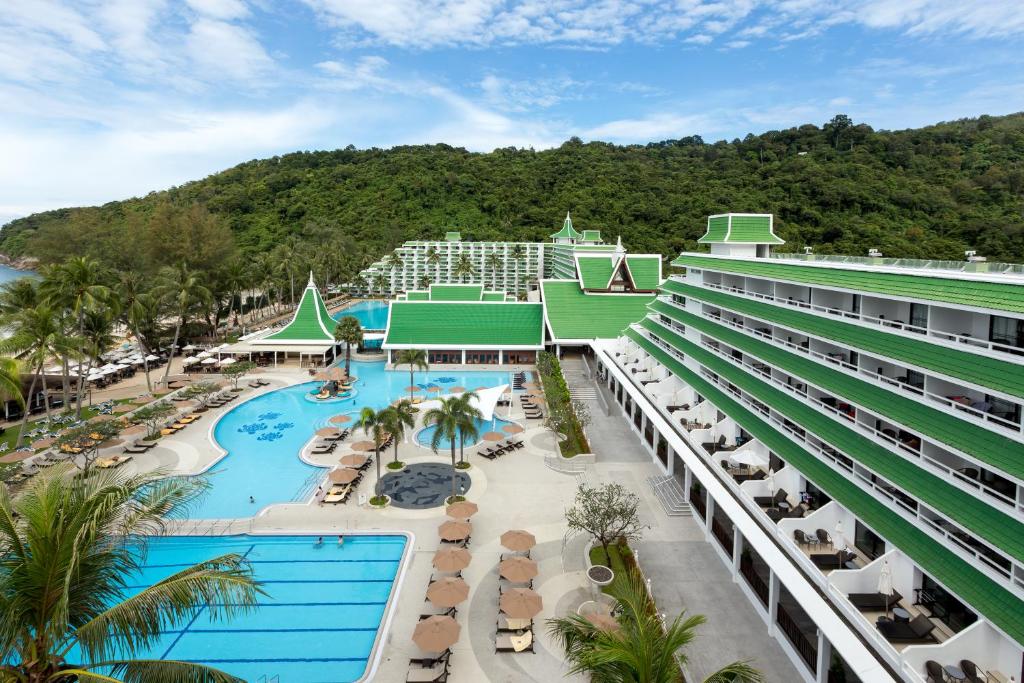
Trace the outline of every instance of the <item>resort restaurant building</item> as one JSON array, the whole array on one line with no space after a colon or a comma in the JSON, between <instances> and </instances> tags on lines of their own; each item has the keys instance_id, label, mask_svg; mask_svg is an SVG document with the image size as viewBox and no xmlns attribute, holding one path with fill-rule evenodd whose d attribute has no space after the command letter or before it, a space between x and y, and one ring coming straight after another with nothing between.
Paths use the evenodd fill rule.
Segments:
<instances>
[{"instance_id":1,"label":"resort restaurant building","mask_svg":"<svg viewBox=\"0 0 1024 683\"><path fill-rule=\"evenodd\" d=\"M619 339L592 342L598 375L661 473L647 482L669 516L694 515L733 579L806 681L1021 681L1024 676L1024 368L1024 272L1021 267L975 261L941 262L771 253L780 243L770 215L729 214L710 217L702 242L710 251L681 254L640 320L627 325ZM553 295L570 296L544 282L549 319Z\"/></svg>"}]
</instances>

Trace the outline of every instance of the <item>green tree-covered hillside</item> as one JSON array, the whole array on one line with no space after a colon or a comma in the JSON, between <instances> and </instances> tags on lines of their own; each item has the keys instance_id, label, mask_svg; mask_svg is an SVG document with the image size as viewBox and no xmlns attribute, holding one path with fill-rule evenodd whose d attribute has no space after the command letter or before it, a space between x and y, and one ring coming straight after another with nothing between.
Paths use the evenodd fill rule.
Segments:
<instances>
[{"instance_id":1,"label":"green tree-covered hillside","mask_svg":"<svg viewBox=\"0 0 1024 683\"><path fill-rule=\"evenodd\" d=\"M915 130L877 131L839 115L823 126L812 125L710 144L697 137L630 146L570 140L554 150L508 149L476 154L445 145L304 152L251 161L184 186L104 206L44 212L11 222L0 232L0 251L9 255L33 255L48 263L76 253L116 260L115 265L134 268L159 266L199 250L198 258L219 259L229 232L241 254L254 256L294 235L299 247L315 241L363 263L406 239L442 236L444 229L460 229L467 239L541 239L557 228L567 209L573 212L575 226L601 229L608 240L620 235L629 250L672 254L695 247L708 214L730 211L775 213L777 230L789 251L813 244L817 252L861 254L875 246L889 256L960 259L969 247L994 260L1024 260L1024 114L949 122Z\"/></svg>"}]
</instances>

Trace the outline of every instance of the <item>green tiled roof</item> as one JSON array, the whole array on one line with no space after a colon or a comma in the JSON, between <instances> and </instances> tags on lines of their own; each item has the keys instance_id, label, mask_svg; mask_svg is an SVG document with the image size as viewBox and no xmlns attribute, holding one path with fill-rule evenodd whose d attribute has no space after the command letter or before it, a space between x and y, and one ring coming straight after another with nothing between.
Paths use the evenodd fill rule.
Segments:
<instances>
[{"instance_id":1,"label":"green tiled roof","mask_svg":"<svg viewBox=\"0 0 1024 683\"><path fill-rule=\"evenodd\" d=\"M774 324L817 336L873 354L889 358L1020 397L1024 397L1024 365L966 352L911 338L800 311L791 308L747 299L722 292L669 280L662 287L667 291L687 296Z\"/></svg>"},{"instance_id":2,"label":"green tiled roof","mask_svg":"<svg viewBox=\"0 0 1024 683\"><path fill-rule=\"evenodd\" d=\"M685 354L766 405L781 413L800 426L890 482L994 545L1019 561L1024 561L1024 524L987 504L962 492L953 485L898 456L879 444L814 409L783 391L776 388L700 346L694 344L651 319L645 319L641 325Z\"/></svg>"},{"instance_id":3,"label":"green tiled roof","mask_svg":"<svg viewBox=\"0 0 1024 683\"><path fill-rule=\"evenodd\" d=\"M389 323L384 344L415 345L419 347L440 346L540 347L544 338L543 306L538 303L463 303L431 302L392 302Z\"/></svg>"},{"instance_id":4,"label":"green tiled roof","mask_svg":"<svg viewBox=\"0 0 1024 683\"><path fill-rule=\"evenodd\" d=\"M889 391L876 384L842 373L802 355L790 352L779 346L755 339L732 328L679 309L662 301L655 301L651 309L710 336L835 395L864 407L901 425L973 456L994 468L1019 478L1024 478L1024 444L894 392Z\"/></svg>"},{"instance_id":5,"label":"green tiled roof","mask_svg":"<svg viewBox=\"0 0 1024 683\"><path fill-rule=\"evenodd\" d=\"M599 242L602 240L600 230L584 229L582 235L582 241L590 241Z\"/></svg>"},{"instance_id":6,"label":"green tiled roof","mask_svg":"<svg viewBox=\"0 0 1024 683\"><path fill-rule=\"evenodd\" d=\"M654 295L618 294L586 294L581 290L578 282L574 280L559 281L545 280L541 282L542 296L551 333L555 341L564 340L612 339L618 337L627 326L642 319L647 314L647 305L654 300Z\"/></svg>"},{"instance_id":7,"label":"green tiled roof","mask_svg":"<svg viewBox=\"0 0 1024 683\"><path fill-rule=\"evenodd\" d=\"M408 291L406 294L406 299L410 301L426 301L430 299L429 292L425 291Z\"/></svg>"},{"instance_id":8,"label":"green tiled roof","mask_svg":"<svg viewBox=\"0 0 1024 683\"><path fill-rule=\"evenodd\" d=\"M430 301L480 301L483 293L483 284L432 284L429 291Z\"/></svg>"},{"instance_id":9,"label":"green tiled roof","mask_svg":"<svg viewBox=\"0 0 1024 683\"><path fill-rule=\"evenodd\" d=\"M755 438L800 472L817 487L909 557L927 573L956 594L993 624L1018 643L1024 645L1024 603L1012 593L933 539L912 523L881 504L852 481L823 462L788 438L758 416L631 328L626 334L676 375L740 425Z\"/></svg>"},{"instance_id":10,"label":"green tiled roof","mask_svg":"<svg viewBox=\"0 0 1024 683\"><path fill-rule=\"evenodd\" d=\"M333 331L336 323L329 314L317 288L311 283L304 291L292 320L281 330L258 341L269 342L287 341L296 342L334 342Z\"/></svg>"},{"instance_id":11,"label":"green tiled roof","mask_svg":"<svg viewBox=\"0 0 1024 683\"><path fill-rule=\"evenodd\" d=\"M580 280L585 289L607 289L615 268L616 260L615 256L604 256L577 254L577 258Z\"/></svg>"},{"instance_id":12,"label":"green tiled roof","mask_svg":"<svg viewBox=\"0 0 1024 683\"><path fill-rule=\"evenodd\" d=\"M886 273L808 265L783 264L764 260L734 260L683 254L673 261L674 266L699 268L715 271L735 273L814 286L829 287L930 301L950 303L1007 312L1024 313L1024 286L1019 285L921 275Z\"/></svg>"},{"instance_id":13,"label":"green tiled roof","mask_svg":"<svg viewBox=\"0 0 1024 683\"><path fill-rule=\"evenodd\" d=\"M502 292L484 291L482 295L482 301L487 302L502 302L506 300L506 295Z\"/></svg>"},{"instance_id":14,"label":"green tiled roof","mask_svg":"<svg viewBox=\"0 0 1024 683\"><path fill-rule=\"evenodd\" d=\"M728 216L722 215L720 216L710 216L708 219L708 224L706 234L697 241L701 243L712 242L725 242L729 228L729 221Z\"/></svg>"},{"instance_id":15,"label":"green tiled roof","mask_svg":"<svg viewBox=\"0 0 1024 683\"><path fill-rule=\"evenodd\" d=\"M452 242L456 242L461 241L461 233L457 231L448 231L445 235L445 241Z\"/></svg>"},{"instance_id":16,"label":"green tiled roof","mask_svg":"<svg viewBox=\"0 0 1024 683\"><path fill-rule=\"evenodd\" d=\"M570 215L567 213L565 220L561 229L557 232L549 236L552 239L576 239L580 237L580 233L573 228Z\"/></svg>"},{"instance_id":17,"label":"green tiled roof","mask_svg":"<svg viewBox=\"0 0 1024 683\"><path fill-rule=\"evenodd\" d=\"M661 283L661 258L657 255L627 255L625 259L627 268L636 289L641 290L655 290Z\"/></svg>"}]
</instances>

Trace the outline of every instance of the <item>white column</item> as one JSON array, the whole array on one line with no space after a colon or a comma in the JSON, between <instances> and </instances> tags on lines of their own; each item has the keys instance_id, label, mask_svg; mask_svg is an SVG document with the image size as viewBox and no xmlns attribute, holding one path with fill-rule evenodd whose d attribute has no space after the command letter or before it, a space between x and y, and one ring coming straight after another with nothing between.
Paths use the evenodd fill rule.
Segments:
<instances>
[{"instance_id":1,"label":"white column","mask_svg":"<svg viewBox=\"0 0 1024 683\"><path fill-rule=\"evenodd\" d=\"M739 575L742 544L742 535L738 528L734 524L732 563L732 571L734 583L739 580Z\"/></svg>"},{"instance_id":2,"label":"white column","mask_svg":"<svg viewBox=\"0 0 1024 683\"><path fill-rule=\"evenodd\" d=\"M771 571L769 582L768 611L769 618L768 623L768 630L769 636L775 637L779 597L780 595L780 583L774 571Z\"/></svg>"},{"instance_id":3,"label":"white column","mask_svg":"<svg viewBox=\"0 0 1024 683\"><path fill-rule=\"evenodd\" d=\"M817 633L818 637L816 679L818 683L827 683L828 679L828 672L831 662L831 645L821 629L817 629Z\"/></svg>"},{"instance_id":4,"label":"white column","mask_svg":"<svg viewBox=\"0 0 1024 683\"><path fill-rule=\"evenodd\" d=\"M503 350L499 349L498 352L498 364L503 366L504 362L504 354Z\"/></svg>"},{"instance_id":5,"label":"white column","mask_svg":"<svg viewBox=\"0 0 1024 683\"><path fill-rule=\"evenodd\" d=\"M466 351L464 348L461 353L462 363L462 365L466 365Z\"/></svg>"},{"instance_id":6,"label":"white column","mask_svg":"<svg viewBox=\"0 0 1024 683\"><path fill-rule=\"evenodd\" d=\"M684 499L688 504L690 501L690 493L692 485L692 470L684 465Z\"/></svg>"}]
</instances>

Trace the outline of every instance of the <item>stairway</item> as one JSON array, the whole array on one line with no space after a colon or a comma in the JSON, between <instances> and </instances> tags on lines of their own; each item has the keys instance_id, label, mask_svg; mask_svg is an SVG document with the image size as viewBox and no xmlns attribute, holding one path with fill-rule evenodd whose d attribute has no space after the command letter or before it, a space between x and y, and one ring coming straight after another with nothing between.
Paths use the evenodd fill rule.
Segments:
<instances>
[{"instance_id":1,"label":"stairway","mask_svg":"<svg viewBox=\"0 0 1024 683\"><path fill-rule=\"evenodd\" d=\"M561 361L561 365L562 373L570 392L570 397L575 400L597 401L597 394L592 381L587 377L583 363L578 359L566 358Z\"/></svg>"},{"instance_id":2,"label":"stairway","mask_svg":"<svg viewBox=\"0 0 1024 683\"><path fill-rule=\"evenodd\" d=\"M692 510L690 505L685 499L684 491L676 479L671 476L653 476L646 479L668 516L677 517L692 517Z\"/></svg>"}]
</instances>

